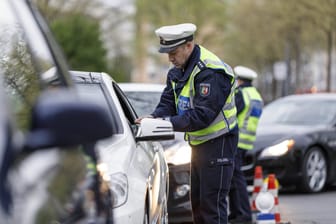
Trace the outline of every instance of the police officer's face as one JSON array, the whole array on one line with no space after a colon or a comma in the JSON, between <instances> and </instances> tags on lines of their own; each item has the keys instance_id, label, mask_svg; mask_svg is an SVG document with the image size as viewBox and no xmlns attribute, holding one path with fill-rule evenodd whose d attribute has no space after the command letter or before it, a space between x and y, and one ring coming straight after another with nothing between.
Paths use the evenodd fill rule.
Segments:
<instances>
[{"instance_id":1,"label":"police officer's face","mask_svg":"<svg viewBox=\"0 0 336 224\"><path fill-rule=\"evenodd\" d=\"M169 60L175 67L180 68L184 68L184 66L188 59L193 49L194 44L191 42L187 42L187 43L180 46L174 50L168 53L168 56Z\"/></svg>"}]
</instances>

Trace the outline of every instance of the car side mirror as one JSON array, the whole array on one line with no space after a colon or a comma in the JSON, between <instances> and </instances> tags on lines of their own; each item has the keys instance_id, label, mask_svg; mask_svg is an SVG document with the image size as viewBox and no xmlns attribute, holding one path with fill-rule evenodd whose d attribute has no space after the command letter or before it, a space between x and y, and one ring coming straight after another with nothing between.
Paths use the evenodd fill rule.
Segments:
<instances>
[{"instance_id":1,"label":"car side mirror","mask_svg":"<svg viewBox=\"0 0 336 224\"><path fill-rule=\"evenodd\" d=\"M25 150L33 150L54 147L70 146L94 142L100 139L110 137L113 133L112 122L108 113L106 110L93 102L80 100L74 90L62 89L57 89L53 90L48 90L41 94L33 108L32 115L32 123L31 128L26 137L24 146Z\"/></svg>"},{"instance_id":2,"label":"car side mirror","mask_svg":"<svg viewBox=\"0 0 336 224\"><path fill-rule=\"evenodd\" d=\"M168 121L160 119L144 118L143 120L142 118L140 125L140 129L136 137L137 142L138 141L150 141L148 140L155 141L170 140L175 138L174 132L173 130L172 123Z\"/></svg>"}]
</instances>

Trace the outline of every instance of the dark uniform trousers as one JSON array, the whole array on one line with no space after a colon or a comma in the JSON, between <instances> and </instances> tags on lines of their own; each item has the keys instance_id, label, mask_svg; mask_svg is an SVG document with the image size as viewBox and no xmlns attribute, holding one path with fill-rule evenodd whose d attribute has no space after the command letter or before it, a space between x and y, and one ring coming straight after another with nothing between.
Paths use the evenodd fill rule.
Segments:
<instances>
[{"instance_id":1,"label":"dark uniform trousers","mask_svg":"<svg viewBox=\"0 0 336 224\"><path fill-rule=\"evenodd\" d=\"M231 214L229 215L229 219L237 219L237 218L243 221L251 221L252 219L252 215L250 207L249 196L247 190L247 185L245 177L243 172L241 169L243 159L247 150L246 150L239 148L237 150L237 154L235 158L235 162L234 173L233 177L231 181L231 188L229 194L229 199L230 197L229 203Z\"/></svg>"},{"instance_id":2,"label":"dark uniform trousers","mask_svg":"<svg viewBox=\"0 0 336 224\"><path fill-rule=\"evenodd\" d=\"M238 134L234 133L230 133L216 138L196 146L192 146L191 171L191 200L194 224L228 224L227 197L230 188L230 184L233 173L234 165L234 157L236 152L238 139Z\"/></svg>"}]
</instances>

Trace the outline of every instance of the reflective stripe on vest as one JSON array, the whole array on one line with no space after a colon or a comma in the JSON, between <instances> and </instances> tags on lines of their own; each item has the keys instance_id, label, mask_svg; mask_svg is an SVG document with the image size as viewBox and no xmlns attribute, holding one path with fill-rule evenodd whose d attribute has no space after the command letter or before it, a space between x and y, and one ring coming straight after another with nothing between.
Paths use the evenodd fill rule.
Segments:
<instances>
[{"instance_id":1,"label":"reflective stripe on vest","mask_svg":"<svg viewBox=\"0 0 336 224\"><path fill-rule=\"evenodd\" d=\"M237 121L236 114L237 113L234 101L234 96L235 82L234 75L231 68L220 60L218 57L206 49L200 46L201 51L200 54L200 62L198 62L191 73L187 82L184 86L179 96L176 95L174 90L177 112L180 116L186 111L194 108L194 104L193 100L195 93L194 79L199 72L205 67L214 69L219 70L224 70L226 74L230 75L232 77L231 82L231 91L222 109L212 123L207 127L203 129L196 131L190 132L186 132L185 139L189 141L191 145L197 145L202 143L208 140L215 138L228 132L232 129L237 125ZM173 89L175 90L175 84L176 83L172 82Z\"/></svg>"},{"instance_id":2,"label":"reflective stripe on vest","mask_svg":"<svg viewBox=\"0 0 336 224\"><path fill-rule=\"evenodd\" d=\"M256 132L258 123L262 112L263 102L261 97L255 87L246 87L241 89L245 106L243 110L238 116L239 135L238 148L249 150L253 149L253 145L255 141L256 137Z\"/></svg>"}]
</instances>

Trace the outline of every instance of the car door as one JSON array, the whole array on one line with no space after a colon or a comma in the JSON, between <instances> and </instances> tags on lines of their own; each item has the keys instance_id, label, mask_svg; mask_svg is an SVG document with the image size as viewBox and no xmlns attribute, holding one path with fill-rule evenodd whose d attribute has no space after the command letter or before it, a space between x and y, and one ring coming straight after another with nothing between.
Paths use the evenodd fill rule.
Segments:
<instances>
[{"instance_id":1,"label":"car door","mask_svg":"<svg viewBox=\"0 0 336 224\"><path fill-rule=\"evenodd\" d=\"M167 166L165 162L162 147L158 142L146 141L136 141L137 149L135 150L140 150L147 155L151 162L152 163L148 170L148 197L150 209L150 220L154 220L157 219L161 208L162 201L165 201L166 189ZM115 92L118 97L121 104L126 117L131 127L136 125L134 122L137 117L136 113L129 102L127 98L117 84L113 82L113 87ZM134 138L136 135L136 130L134 133Z\"/></svg>"},{"instance_id":2,"label":"car door","mask_svg":"<svg viewBox=\"0 0 336 224\"><path fill-rule=\"evenodd\" d=\"M86 161L79 147L44 147L24 152L27 135L46 120L38 120L45 118L43 112L62 112L62 108L55 108L53 102L62 102L63 98L58 100L59 93L73 90L68 75L66 64L45 23L29 1L9 1L1 0L0 5L0 73L1 85L8 101L0 105L10 111L10 116L12 120L1 115L6 112L2 109L0 115L6 119L5 123L1 122L4 126L0 129L7 134L0 134L0 141L5 138L5 144L1 145L0 170L0 219L2 224L9 223L16 223L20 224L58 223L64 221L73 195L86 177ZM46 97L48 92L55 100L48 102L49 107L43 107L42 117L36 117L42 107L36 107L37 103L46 102L41 100L41 96ZM51 134L34 140L42 141L48 139L52 142L55 136ZM61 123L58 128L65 131L72 130L70 126L62 126L67 123ZM52 130L46 125L43 130ZM77 108L71 107L77 113ZM80 142L74 143L70 145L76 145ZM86 216L82 212L81 217Z\"/></svg>"},{"instance_id":3,"label":"car door","mask_svg":"<svg viewBox=\"0 0 336 224\"><path fill-rule=\"evenodd\" d=\"M326 100L325 106L321 107L322 113L324 118L327 118L328 127L320 134L322 141L325 141L326 146L328 155L327 156L330 165L329 170L329 176L330 182L335 182L336 180L336 163L332 161L336 161L336 109L336 105L335 103L336 99L333 100L327 101Z\"/></svg>"}]
</instances>

